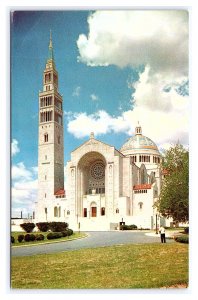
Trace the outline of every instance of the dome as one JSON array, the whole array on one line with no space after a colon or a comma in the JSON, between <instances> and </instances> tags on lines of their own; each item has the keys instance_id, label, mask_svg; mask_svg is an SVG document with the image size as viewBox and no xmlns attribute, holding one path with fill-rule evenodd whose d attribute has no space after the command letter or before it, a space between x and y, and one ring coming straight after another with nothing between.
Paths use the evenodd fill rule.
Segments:
<instances>
[{"instance_id":1,"label":"dome","mask_svg":"<svg viewBox=\"0 0 198 300\"><path fill-rule=\"evenodd\" d=\"M120 151L121 152L124 154L123 152L127 152L129 155L129 152L134 150L136 153L136 151L141 152L145 150L153 150L158 152L159 153L157 145L149 138L143 135L142 134L142 130L140 126L135 128L135 135L127 140L121 148Z\"/></svg>"}]
</instances>

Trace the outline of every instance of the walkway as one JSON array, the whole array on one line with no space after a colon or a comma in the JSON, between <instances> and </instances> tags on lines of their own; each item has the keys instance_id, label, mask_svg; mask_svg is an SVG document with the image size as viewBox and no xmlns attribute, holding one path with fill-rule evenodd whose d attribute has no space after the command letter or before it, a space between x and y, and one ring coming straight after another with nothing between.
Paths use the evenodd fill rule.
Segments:
<instances>
[{"instance_id":1,"label":"walkway","mask_svg":"<svg viewBox=\"0 0 198 300\"><path fill-rule=\"evenodd\" d=\"M132 244L155 243L160 243L160 236L158 235L148 236L145 232L137 231L136 232L132 231L110 231L106 232L87 232L88 237L80 239L69 241L57 243L38 245L34 246L16 247L12 248L11 252L13 256L25 256L41 254L53 253L65 251L71 251L80 249L85 248L91 248L108 246L126 244ZM169 243L174 241L170 239L167 239L168 244Z\"/></svg>"}]
</instances>

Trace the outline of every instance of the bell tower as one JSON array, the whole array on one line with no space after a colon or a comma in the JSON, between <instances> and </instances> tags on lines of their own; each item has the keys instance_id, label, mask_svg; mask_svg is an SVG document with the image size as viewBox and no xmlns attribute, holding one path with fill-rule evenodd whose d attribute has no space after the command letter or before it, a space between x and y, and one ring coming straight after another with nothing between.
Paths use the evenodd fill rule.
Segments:
<instances>
[{"instance_id":1,"label":"bell tower","mask_svg":"<svg viewBox=\"0 0 198 300\"><path fill-rule=\"evenodd\" d=\"M135 131L135 135L142 135L142 129L140 125L139 124L139 120L138 122L138 126L136 126Z\"/></svg>"},{"instance_id":2,"label":"bell tower","mask_svg":"<svg viewBox=\"0 0 198 300\"><path fill-rule=\"evenodd\" d=\"M38 150L38 198L36 218L43 220L47 220L47 216L53 215L53 212L50 212L55 193L60 190L64 190L64 167L63 134L63 100L58 90L58 73L55 64L53 48L51 30L50 35L48 57L45 68L43 72L43 88L41 92L39 92L39 119Z\"/></svg>"}]
</instances>

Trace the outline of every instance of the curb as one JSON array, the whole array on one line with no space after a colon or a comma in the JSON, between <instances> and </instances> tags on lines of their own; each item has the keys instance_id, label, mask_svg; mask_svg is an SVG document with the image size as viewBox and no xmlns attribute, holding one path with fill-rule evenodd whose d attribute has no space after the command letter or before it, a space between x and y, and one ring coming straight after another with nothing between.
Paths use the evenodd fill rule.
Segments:
<instances>
[{"instance_id":1,"label":"curb","mask_svg":"<svg viewBox=\"0 0 198 300\"><path fill-rule=\"evenodd\" d=\"M67 242L80 239L86 238L90 235L87 234L83 234L85 235L81 237L78 237L71 239L64 240L60 241L62 240L52 242L38 243L26 245L14 246L14 245L12 246L11 244L11 249L14 248L18 248L27 247L36 246L50 244L58 243Z\"/></svg>"}]
</instances>

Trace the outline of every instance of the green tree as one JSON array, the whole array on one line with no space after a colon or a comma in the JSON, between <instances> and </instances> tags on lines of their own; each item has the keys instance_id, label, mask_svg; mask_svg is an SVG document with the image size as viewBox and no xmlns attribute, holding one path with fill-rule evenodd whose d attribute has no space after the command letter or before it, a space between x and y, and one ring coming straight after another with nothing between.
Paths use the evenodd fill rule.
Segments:
<instances>
[{"instance_id":1,"label":"green tree","mask_svg":"<svg viewBox=\"0 0 198 300\"><path fill-rule=\"evenodd\" d=\"M166 175L163 181L159 199L155 205L162 216L167 217L172 217L174 221L179 222L185 222L189 220L189 151L185 149L182 145L178 144L166 151L162 163L162 170L166 170Z\"/></svg>"}]
</instances>

